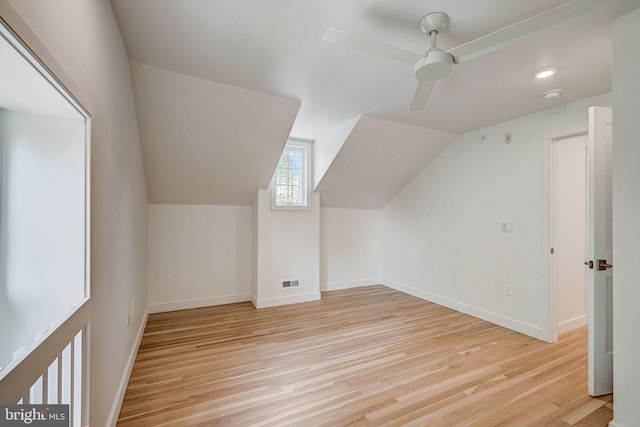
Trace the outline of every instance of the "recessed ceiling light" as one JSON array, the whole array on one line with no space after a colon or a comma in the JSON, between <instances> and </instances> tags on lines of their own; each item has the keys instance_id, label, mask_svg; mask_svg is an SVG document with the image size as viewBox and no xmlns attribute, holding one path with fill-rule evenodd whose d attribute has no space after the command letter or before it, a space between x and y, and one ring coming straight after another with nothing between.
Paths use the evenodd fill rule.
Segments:
<instances>
[{"instance_id":1,"label":"recessed ceiling light","mask_svg":"<svg viewBox=\"0 0 640 427\"><path fill-rule=\"evenodd\" d=\"M543 93L543 98L548 99L554 99L560 97L561 93L562 95L562 90L560 89L551 89L553 90L549 90Z\"/></svg>"},{"instance_id":2,"label":"recessed ceiling light","mask_svg":"<svg viewBox=\"0 0 640 427\"><path fill-rule=\"evenodd\" d=\"M544 79L550 77L555 74L557 70L554 68L547 68L545 69L540 70L534 74L537 79Z\"/></svg>"}]
</instances>

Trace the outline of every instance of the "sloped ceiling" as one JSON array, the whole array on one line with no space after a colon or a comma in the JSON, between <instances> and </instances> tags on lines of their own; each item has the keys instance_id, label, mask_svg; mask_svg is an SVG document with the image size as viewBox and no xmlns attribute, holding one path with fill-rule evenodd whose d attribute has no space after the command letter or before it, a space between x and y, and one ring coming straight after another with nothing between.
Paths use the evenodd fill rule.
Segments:
<instances>
[{"instance_id":1,"label":"sloped ceiling","mask_svg":"<svg viewBox=\"0 0 640 427\"><path fill-rule=\"evenodd\" d=\"M167 204L205 204L250 205L258 188L267 188L276 164L285 144L300 104L297 100L265 94L188 76L148 65L131 62L131 72L150 203Z\"/></svg>"},{"instance_id":2,"label":"sloped ceiling","mask_svg":"<svg viewBox=\"0 0 640 427\"><path fill-rule=\"evenodd\" d=\"M364 149L359 133L372 126L372 118L395 123L394 128L408 127L398 134L414 135L413 127L458 134L595 95L611 91L611 19L640 6L639 0L576 0L593 9L591 13L517 41L497 51L456 66L452 75L437 83L425 111L408 111L416 85L412 66L321 41L326 28L331 26L419 53L426 51L430 43L417 25L424 14L441 10L449 13L450 23L437 39L440 47L446 50L559 5L568 0L343 0L284 0L273 2L250 0L111 0L131 63L150 202L155 203L191 203L246 204L250 193L266 186L288 135L341 147L337 155L318 187L324 204L347 207L347 201L377 192L387 195L407 181L405 171L413 169L413 159L429 159L422 145L407 141L405 155L384 177L389 190L379 191L381 168L358 165L378 165L381 153L393 153L400 140L372 132L368 136L373 150ZM323 140L322 136L340 134L340 128L358 116L368 117L346 141ZM535 81L532 73L545 66L557 66L557 75L545 81ZM564 90L561 98L545 101L541 93L554 87ZM343 183L348 170L353 176L354 185L347 188ZM380 202L362 201L362 205L380 206Z\"/></svg>"},{"instance_id":3,"label":"sloped ceiling","mask_svg":"<svg viewBox=\"0 0 640 427\"><path fill-rule=\"evenodd\" d=\"M451 141L455 138L454 134L447 133L366 116L362 116L358 122L316 189L321 193L321 204L326 207L340 207L360 209L381 209L425 167Z\"/></svg>"}]
</instances>

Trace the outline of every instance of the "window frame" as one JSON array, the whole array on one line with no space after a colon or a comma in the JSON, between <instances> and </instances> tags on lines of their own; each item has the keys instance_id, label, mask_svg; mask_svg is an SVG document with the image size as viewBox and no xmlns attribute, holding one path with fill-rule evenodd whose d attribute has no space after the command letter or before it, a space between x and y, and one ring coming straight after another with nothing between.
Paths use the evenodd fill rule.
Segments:
<instances>
[{"instance_id":1,"label":"window frame","mask_svg":"<svg viewBox=\"0 0 640 427\"><path fill-rule=\"evenodd\" d=\"M311 210L311 176L312 178L311 168L312 142L310 141L290 138L286 144L281 155L278 159L278 164L275 170L270 183L271 201L272 210ZM277 176L279 168L279 160L286 151L294 151L302 153L302 157L299 168L300 172L300 189L303 194L303 201L298 203L290 202L283 203L277 201Z\"/></svg>"}]
</instances>

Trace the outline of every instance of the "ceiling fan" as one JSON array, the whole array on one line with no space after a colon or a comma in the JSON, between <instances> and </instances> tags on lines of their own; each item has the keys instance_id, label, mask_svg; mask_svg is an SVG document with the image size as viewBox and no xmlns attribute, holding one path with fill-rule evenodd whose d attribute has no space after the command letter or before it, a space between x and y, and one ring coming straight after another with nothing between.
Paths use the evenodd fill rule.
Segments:
<instances>
[{"instance_id":1,"label":"ceiling fan","mask_svg":"<svg viewBox=\"0 0 640 427\"><path fill-rule=\"evenodd\" d=\"M455 64L460 64L497 50L528 36L540 31L585 15L593 11L595 0L574 0L486 35L444 52L437 45L437 36L447 25L449 18L445 12L433 12L423 17L419 23L421 30L430 38L431 47L425 54L419 54L330 27L325 32L323 40L414 65L414 76L419 82L411 106L412 111L425 109L434 85L437 81L446 77L451 73Z\"/></svg>"}]
</instances>

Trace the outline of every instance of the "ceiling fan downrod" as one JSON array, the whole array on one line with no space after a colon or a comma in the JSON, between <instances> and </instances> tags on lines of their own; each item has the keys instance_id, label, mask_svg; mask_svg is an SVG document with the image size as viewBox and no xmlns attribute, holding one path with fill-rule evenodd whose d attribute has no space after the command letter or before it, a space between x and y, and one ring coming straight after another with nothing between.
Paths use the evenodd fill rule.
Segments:
<instances>
[{"instance_id":1,"label":"ceiling fan downrod","mask_svg":"<svg viewBox=\"0 0 640 427\"><path fill-rule=\"evenodd\" d=\"M440 30L447 24L449 19L447 14L443 12L434 12L423 17L420 23L421 30L429 36L431 43L431 48L426 52L425 56L420 58L415 62L414 69L414 75L420 81L435 81L445 77L451 73L454 61L453 56L437 47L437 36Z\"/></svg>"}]
</instances>

